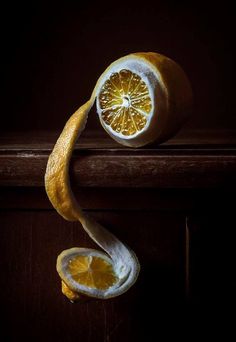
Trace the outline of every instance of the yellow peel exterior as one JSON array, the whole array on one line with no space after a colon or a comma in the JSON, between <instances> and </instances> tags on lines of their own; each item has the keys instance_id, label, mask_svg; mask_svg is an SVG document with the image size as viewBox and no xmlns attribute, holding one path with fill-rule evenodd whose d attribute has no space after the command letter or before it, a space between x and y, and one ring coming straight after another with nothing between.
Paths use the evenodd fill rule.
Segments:
<instances>
[{"instance_id":1,"label":"yellow peel exterior","mask_svg":"<svg viewBox=\"0 0 236 342\"><path fill-rule=\"evenodd\" d=\"M75 302L79 300L80 299L80 295L69 288L64 282L64 281L61 282L62 288L62 292L71 302Z\"/></svg>"},{"instance_id":2,"label":"yellow peel exterior","mask_svg":"<svg viewBox=\"0 0 236 342\"><path fill-rule=\"evenodd\" d=\"M82 219L82 211L75 198L71 190L68 171L71 155L76 141L86 124L88 112L91 107L92 101L90 100L78 109L71 117L66 124L48 160L45 178L45 186L47 194L52 204L59 214L67 220L74 221Z\"/></svg>"}]
</instances>

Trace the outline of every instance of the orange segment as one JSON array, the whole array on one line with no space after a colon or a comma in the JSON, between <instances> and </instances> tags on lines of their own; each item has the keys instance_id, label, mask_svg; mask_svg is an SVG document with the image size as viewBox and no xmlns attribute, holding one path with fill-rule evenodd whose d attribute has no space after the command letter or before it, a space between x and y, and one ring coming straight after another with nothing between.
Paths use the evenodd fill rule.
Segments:
<instances>
[{"instance_id":1,"label":"orange segment","mask_svg":"<svg viewBox=\"0 0 236 342\"><path fill-rule=\"evenodd\" d=\"M94 288L96 289L103 290L108 288L116 283L118 279L115 274L112 265L108 262L100 257L92 256L84 256L80 255L71 259L68 264L68 273L70 273L73 279L80 284L86 286L90 288Z\"/></svg>"},{"instance_id":2,"label":"orange segment","mask_svg":"<svg viewBox=\"0 0 236 342\"><path fill-rule=\"evenodd\" d=\"M140 76L130 71L130 70L123 69L118 72L112 73L109 79L104 82L99 95L99 103L102 111L101 113L101 117L106 125L110 126L112 130L125 136L131 136L144 128L147 123L147 117L150 113L152 109L152 104L148 88L146 84Z\"/></svg>"},{"instance_id":3,"label":"orange segment","mask_svg":"<svg viewBox=\"0 0 236 342\"><path fill-rule=\"evenodd\" d=\"M146 118L146 117L139 112L134 108L130 108L130 114L132 118L135 123L137 130L140 131L145 127L147 119Z\"/></svg>"},{"instance_id":4,"label":"orange segment","mask_svg":"<svg viewBox=\"0 0 236 342\"><path fill-rule=\"evenodd\" d=\"M128 93L131 80L132 76L132 72L128 70L127 70L124 69L119 72L119 76L121 81L121 93L122 91L124 95L127 95Z\"/></svg>"},{"instance_id":5,"label":"orange segment","mask_svg":"<svg viewBox=\"0 0 236 342\"><path fill-rule=\"evenodd\" d=\"M150 112L152 107L151 105L151 101L148 95L143 95L139 97L137 95L133 100L131 96L131 103L133 107L137 109L141 109L143 112L148 113Z\"/></svg>"}]
</instances>

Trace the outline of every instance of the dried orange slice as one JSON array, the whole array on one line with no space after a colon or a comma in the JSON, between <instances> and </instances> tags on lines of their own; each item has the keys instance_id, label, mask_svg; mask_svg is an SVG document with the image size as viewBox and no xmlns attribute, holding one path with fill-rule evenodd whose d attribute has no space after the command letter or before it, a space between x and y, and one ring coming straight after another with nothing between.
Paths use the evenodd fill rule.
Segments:
<instances>
[{"instance_id":1,"label":"dried orange slice","mask_svg":"<svg viewBox=\"0 0 236 342\"><path fill-rule=\"evenodd\" d=\"M89 216L85 214L77 202L70 187L68 168L72 152L76 141L85 127L89 111L96 100L97 110L101 124L110 136L121 144L133 147L143 146L156 140L160 142L175 132L186 118L191 108L192 94L189 82L183 70L171 59L156 53L135 53L122 58L111 64L99 78L90 99L83 105L70 117L57 141L48 161L45 177L45 185L48 196L53 206L66 220L73 221L78 220L89 235L104 251L82 248L73 248L63 251L57 258L57 271L62 280L62 291L70 300L74 301L78 299L80 293L89 296L104 299L120 295L129 289L136 281L140 268L137 257L132 250Z\"/></svg>"}]
</instances>

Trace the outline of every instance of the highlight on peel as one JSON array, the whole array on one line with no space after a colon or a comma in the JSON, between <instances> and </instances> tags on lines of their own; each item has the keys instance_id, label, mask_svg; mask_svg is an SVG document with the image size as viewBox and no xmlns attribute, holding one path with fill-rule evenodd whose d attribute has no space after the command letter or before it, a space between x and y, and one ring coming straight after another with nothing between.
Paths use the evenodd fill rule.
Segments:
<instances>
[{"instance_id":1,"label":"highlight on peel","mask_svg":"<svg viewBox=\"0 0 236 342\"><path fill-rule=\"evenodd\" d=\"M168 137L176 131L187 117L191 108L192 94L189 82L183 70L172 60L162 55L154 53L135 53L119 59L110 65L100 77L92 93L91 98L72 115L67 122L49 158L45 175L45 186L47 194L52 204L61 216L70 221L79 221L92 240L99 246L102 250L75 247L64 251L57 257L57 270L62 282L62 292L72 301L78 301L81 295L105 299L120 295L129 289L135 282L139 274L140 266L137 258L133 251L107 230L85 213L76 201L71 188L68 172L69 164L75 143L85 127L88 114L95 101L100 122L109 135L120 143L132 147L144 146L156 140L160 142Z\"/></svg>"}]
</instances>

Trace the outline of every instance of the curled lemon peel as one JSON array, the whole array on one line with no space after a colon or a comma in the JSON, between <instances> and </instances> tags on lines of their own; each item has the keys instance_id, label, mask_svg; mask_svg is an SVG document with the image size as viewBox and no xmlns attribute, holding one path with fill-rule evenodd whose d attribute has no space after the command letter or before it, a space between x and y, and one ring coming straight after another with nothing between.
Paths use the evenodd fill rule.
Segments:
<instances>
[{"instance_id":1,"label":"curled lemon peel","mask_svg":"<svg viewBox=\"0 0 236 342\"><path fill-rule=\"evenodd\" d=\"M125 292L136 282L140 269L139 262L134 252L111 233L84 212L78 203L71 189L68 170L71 157L76 142L86 125L88 114L96 99L100 121L104 128L114 139L123 144L134 147L142 146L157 139L161 139L174 130L169 124L171 115L177 123L179 118L175 116L181 113L182 120L185 116L191 104L191 88L183 71L176 63L164 56L154 53L139 53L129 55L118 60L111 64L100 77L92 93L91 98L70 117L56 143L48 161L45 176L45 186L47 194L53 206L61 216L70 221L79 221L84 229L91 238L105 252L86 248L73 248L63 251L57 258L57 271L62 280L62 292L72 301L76 301L81 294L92 297L105 299L117 296ZM122 97L123 102L119 98L119 92L114 95L119 104L123 103L126 108L123 112L125 116L119 119L124 126L124 120L129 118L130 125L125 133L126 137L116 130L117 126L110 127L108 118L107 123L103 121L104 115L98 103L99 95L106 81L114 72L122 70L125 66L130 68L134 75L139 74L139 78L146 80L142 85L145 97L148 93L148 103L144 104L150 118L135 123L136 117L132 118L133 111L127 112L127 107L132 105L132 96ZM86 258L97 261L94 268L90 267ZM80 277L74 275L71 270L81 272L80 266L83 270L84 274ZM137 97L133 103L144 105ZM139 106L138 111L144 116L146 115ZM128 87L126 82L126 94L128 94ZM156 109L155 101L159 102ZM133 127L137 128L134 135ZM131 83L131 76L127 82ZM112 115L113 106L110 110ZM82 259L84 264L80 265ZM72 264L74 268L68 266ZM80 283L79 279L84 279ZM94 279L90 277L99 277Z\"/></svg>"}]
</instances>

